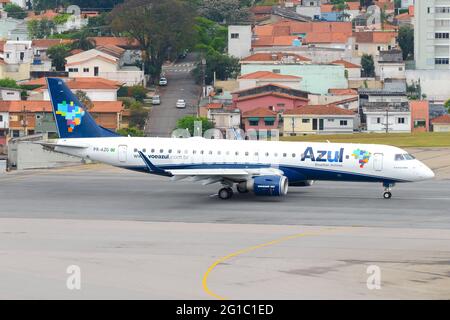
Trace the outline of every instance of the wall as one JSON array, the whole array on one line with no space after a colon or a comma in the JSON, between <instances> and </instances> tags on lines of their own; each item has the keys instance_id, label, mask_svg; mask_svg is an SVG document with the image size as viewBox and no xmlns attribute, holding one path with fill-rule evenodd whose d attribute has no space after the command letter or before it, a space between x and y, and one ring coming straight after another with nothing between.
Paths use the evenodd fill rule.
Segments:
<instances>
[{"instance_id":1,"label":"wall","mask_svg":"<svg viewBox=\"0 0 450 320\"><path fill-rule=\"evenodd\" d=\"M310 133L352 133L355 125L355 117L335 116L319 116L309 115L297 116L287 115L283 116L284 120L283 125L283 131L285 135L291 134L293 130L295 134ZM317 130L313 130L313 119L324 119L324 130L321 131ZM340 120L347 120L347 125L343 126L340 125ZM303 119L309 119L309 123L303 123ZM293 124L292 119L294 119L294 130L293 128Z\"/></svg>"},{"instance_id":2,"label":"wall","mask_svg":"<svg viewBox=\"0 0 450 320\"><path fill-rule=\"evenodd\" d=\"M0 88L0 100L9 101L20 101L21 99L21 94L20 90L10 90L5 88Z\"/></svg>"},{"instance_id":3,"label":"wall","mask_svg":"<svg viewBox=\"0 0 450 320\"><path fill-rule=\"evenodd\" d=\"M251 48L252 32L250 25L241 26L233 25L229 25L228 28L228 54L235 57L240 58L246 57L250 55ZM232 38L231 35L234 34L238 34L238 38Z\"/></svg>"},{"instance_id":4,"label":"wall","mask_svg":"<svg viewBox=\"0 0 450 320\"><path fill-rule=\"evenodd\" d=\"M450 83L450 72L443 70L406 70L406 80L408 84L419 81L422 89L422 93L426 94L428 100L433 101L445 101L450 98L450 85L442 85L445 83Z\"/></svg>"},{"instance_id":5,"label":"wall","mask_svg":"<svg viewBox=\"0 0 450 320\"><path fill-rule=\"evenodd\" d=\"M376 74L379 76L381 81L383 81L386 79L406 79L405 68L405 63L379 63L378 65L377 63Z\"/></svg>"},{"instance_id":6,"label":"wall","mask_svg":"<svg viewBox=\"0 0 450 320\"><path fill-rule=\"evenodd\" d=\"M30 63L22 63L24 64L8 65L4 64L0 64L0 78L10 78L17 81L26 80L30 79Z\"/></svg>"},{"instance_id":7,"label":"wall","mask_svg":"<svg viewBox=\"0 0 450 320\"><path fill-rule=\"evenodd\" d=\"M293 89L301 90L301 79L294 81L279 80L257 79L240 79L238 80L239 84L239 90L242 90L255 87L257 86L261 86L269 84L276 84L289 87Z\"/></svg>"},{"instance_id":8,"label":"wall","mask_svg":"<svg viewBox=\"0 0 450 320\"><path fill-rule=\"evenodd\" d=\"M411 116L409 112L389 112L389 132L392 133L407 132L411 132ZM367 130L369 132L373 132L386 133L386 117L385 113L365 112L366 116ZM405 118L405 124L398 124L397 119L401 117ZM375 121L379 117L381 118L381 122L379 124Z\"/></svg>"},{"instance_id":9,"label":"wall","mask_svg":"<svg viewBox=\"0 0 450 320\"><path fill-rule=\"evenodd\" d=\"M433 125L433 131L436 132L450 132L450 126L449 124L443 125L445 124L440 125L437 124Z\"/></svg>"},{"instance_id":10,"label":"wall","mask_svg":"<svg viewBox=\"0 0 450 320\"><path fill-rule=\"evenodd\" d=\"M69 77L94 77L94 67L99 67L99 72L116 72L118 69L118 64L112 62L108 62L102 59L94 58L89 60L80 62L81 63L75 63L70 65L66 65L65 71L69 73ZM78 68L78 72L69 72L69 70L74 68ZM88 72L83 71L84 68L89 68Z\"/></svg>"},{"instance_id":11,"label":"wall","mask_svg":"<svg viewBox=\"0 0 450 320\"><path fill-rule=\"evenodd\" d=\"M347 79L345 77L345 68L341 65L330 65L308 64L241 64L241 73L242 75L258 71L268 71L272 72L278 69L280 74L298 76L302 77L301 89L312 93L325 94L332 88L336 88L343 89L348 87Z\"/></svg>"}]
</instances>

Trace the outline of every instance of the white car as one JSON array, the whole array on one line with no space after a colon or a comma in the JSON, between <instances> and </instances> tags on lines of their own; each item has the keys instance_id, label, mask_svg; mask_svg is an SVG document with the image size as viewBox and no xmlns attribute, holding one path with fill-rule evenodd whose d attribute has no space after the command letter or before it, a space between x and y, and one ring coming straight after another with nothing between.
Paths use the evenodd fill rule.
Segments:
<instances>
[{"instance_id":1,"label":"white car","mask_svg":"<svg viewBox=\"0 0 450 320\"><path fill-rule=\"evenodd\" d=\"M168 82L167 79L168 78L162 77L161 77L159 81L159 85L162 86L166 86Z\"/></svg>"},{"instance_id":2,"label":"white car","mask_svg":"<svg viewBox=\"0 0 450 320\"><path fill-rule=\"evenodd\" d=\"M178 99L176 103L176 108L180 108L181 109L186 108L186 103L184 99Z\"/></svg>"},{"instance_id":3,"label":"white car","mask_svg":"<svg viewBox=\"0 0 450 320\"><path fill-rule=\"evenodd\" d=\"M158 95L154 95L152 98L152 105L160 105L161 103L160 96Z\"/></svg>"}]
</instances>

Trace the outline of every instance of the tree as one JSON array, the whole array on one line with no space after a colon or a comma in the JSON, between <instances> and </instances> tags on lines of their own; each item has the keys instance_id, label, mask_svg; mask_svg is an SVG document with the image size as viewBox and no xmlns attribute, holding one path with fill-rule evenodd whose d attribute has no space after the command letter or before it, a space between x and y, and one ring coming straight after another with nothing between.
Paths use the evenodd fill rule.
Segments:
<instances>
[{"instance_id":1,"label":"tree","mask_svg":"<svg viewBox=\"0 0 450 320\"><path fill-rule=\"evenodd\" d=\"M414 30L410 26L406 25L400 27L398 37L398 41L399 45L402 50L403 54L403 59L405 60L414 58Z\"/></svg>"},{"instance_id":2,"label":"tree","mask_svg":"<svg viewBox=\"0 0 450 320\"><path fill-rule=\"evenodd\" d=\"M372 55L364 54L363 55L361 59L361 63L363 74L366 77L374 77L375 75L375 70L373 57Z\"/></svg>"},{"instance_id":3,"label":"tree","mask_svg":"<svg viewBox=\"0 0 450 320\"><path fill-rule=\"evenodd\" d=\"M81 103L85 106L87 110L89 110L93 107L93 103L91 99L88 96L86 92L81 90L77 90L75 93L75 95Z\"/></svg>"},{"instance_id":4,"label":"tree","mask_svg":"<svg viewBox=\"0 0 450 320\"><path fill-rule=\"evenodd\" d=\"M212 84L214 77L214 71L216 75L216 79L222 80L226 80L230 78L236 78L240 71L240 66L238 58L231 57L225 54L214 53L206 55L205 82L207 84ZM203 75L201 62L199 62L193 72L194 77L198 83L201 83Z\"/></svg>"},{"instance_id":5,"label":"tree","mask_svg":"<svg viewBox=\"0 0 450 320\"><path fill-rule=\"evenodd\" d=\"M189 3L181 0L127 0L122 4L118 5L110 14L112 29L137 40L143 52L143 58L144 70L151 75L153 79L158 78L161 72L161 67L164 61L169 58L173 58L180 52L191 45L194 37L194 12Z\"/></svg>"},{"instance_id":6,"label":"tree","mask_svg":"<svg viewBox=\"0 0 450 320\"><path fill-rule=\"evenodd\" d=\"M0 79L0 87L9 88L20 88L20 87L16 82L16 81L10 78L2 78L4 79Z\"/></svg>"},{"instance_id":7,"label":"tree","mask_svg":"<svg viewBox=\"0 0 450 320\"><path fill-rule=\"evenodd\" d=\"M127 127L129 128L124 128L117 130L117 133L123 136L142 137L144 136L144 134L143 130L141 130L135 127Z\"/></svg>"},{"instance_id":8,"label":"tree","mask_svg":"<svg viewBox=\"0 0 450 320\"><path fill-rule=\"evenodd\" d=\"M196 41L195 49L204 52L208 54L219 53L223 53L226 47L228 38L228 31L227 27L222 26L215 22L206 18L202 17L198 17L194 19L196 23L194 27L196 34Z\"/></svg>"},{"instance_id":9,"label":"tree","mask_svg":"<svg viewBox=\"0 0 450 320\"><path fill-rule=\"evenodd\" d=\"M27 23L27 26L29 34L32 39L39 39L46 38L52 34L54 30L55 26L55 23L51 20L46 19L48 18L44 18L40 20L35 19L31 20Z\"/></svg>"},{"instance_id":10,"label":"tree","mask_svg":"<svg viewBox=\"0 0 450 320\"><path fill-rule=\"evenodd\" d=\"M247 23L252 20L252 15L248 6L244 3L238 0L203 0L203 3L199 5L199 13L201 16L216 22L228 25L231 24L238 24Z\"/></svg>"},{"instance_id":11,"label":"tree","mask_svg":"<svg viewBox=\"0 0 450 320\"><path fill-rule=\"evenodd\" d=\"M204 117L198 117L190 115L180 118L177 122L176 128L179 129L188 129L191 135L195 134L194 133L194 126L196 121L201 121L202 125L202 136L205 131L214 128L214 124L208 119Z\"/></svg>"},{"instance_id":12,"label":"tree","mask_svg":"<svg viewBox=\"0 0 450 320\"><path fill-rule=\"evenodd\" d=\"M450 112L450 99L448 99L444 104L444 106L449 114Z\"/></svg>"},{"instance_id":13,"label":"tree","mask_svg":"<svg viewBox=\"0 0 450 320\"><path fill-rule=\"evenodd\" d=\"M15 4L11 3L9 3L5 5L3 9L7 13L9 17L17 19L24 19L26 16L27 18L27 12L19 6Z\"/></svg>"},{"instance_id":14,"label":"tree","mask_svg":"<svg viewBox=\"0 0 450 320\"><path fill-rule=\"evenodd\" d=\"M148 110L144 109L142 103L136 101L132 103L131 102L130 111L130 115L129 126L131 127L135 127L138 129L142 130L144 127L146 120L148 116Z\"/></svg>"},{"instance_id":15,"label":"tree","mask_svg":"<svg viewBox=\"0 0 450 320\"><path fill-rule=\"evenodd\" d=\"M74 41L71 46L72 49L80 49L84 51L86 51L95 48L96 44L94 40L89 37L89 31L86 29L84 29L80 31L78 36Z\"/></svg>"},{"instance_id":16,"label":"tree","mask_svg":"<svg viewBox=\"0 0 450 320\"><path fill-rule=\"evenodd\" d=\"M71 49L70 45L64 44L60 44L50 47L47 51L47 52L48 57L52 60L52 66L58 71L64 71L65 69L65 62L66 64L65 58L70 55L70 51Z\"/></svg>"}]
</instances>

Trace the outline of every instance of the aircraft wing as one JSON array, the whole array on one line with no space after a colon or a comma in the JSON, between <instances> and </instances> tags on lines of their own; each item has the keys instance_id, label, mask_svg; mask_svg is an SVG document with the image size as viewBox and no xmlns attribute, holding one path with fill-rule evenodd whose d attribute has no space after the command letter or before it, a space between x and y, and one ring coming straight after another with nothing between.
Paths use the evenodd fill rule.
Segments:
<instances>
[{"instance_id":1,"label":"aircraft wing","mask_svg":"<svg viewBox=\"0 0 450 320\"><path fill-rule=\"evenodd\" d=\"M203 181L204 186L205 185L223 181L239 182L247 180L255 176L266 175L283 175L283 171L275 168L266 167L260 168L252 168L230 169L223 168L205 169L175 169L165 170L156 166L140 151L139 154L147 166L150 173L172 177L173 182L188 178L191 178L195 181Z\"/></svg>"}]
</instances>

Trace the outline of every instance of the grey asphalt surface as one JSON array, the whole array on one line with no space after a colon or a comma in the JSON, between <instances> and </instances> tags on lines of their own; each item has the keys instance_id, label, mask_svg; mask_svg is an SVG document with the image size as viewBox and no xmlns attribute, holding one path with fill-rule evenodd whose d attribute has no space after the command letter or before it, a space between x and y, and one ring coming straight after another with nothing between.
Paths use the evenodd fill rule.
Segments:
<instances>
[{"instance_id":1,"label":"grey asphalt surface","mask_svg":"<svg viewBox=\"0 0 450 320\"><path fill-rule=\"evenodd\" d=\"M178 61L173 65L163 67L163 71L168 81L168 86L158 87L158 93L161 97L161 104L153 107L150 113L150 117L145 130L146 136L157 137L170 137L171 132L176 126L176 121L183 116L188 115L196 114L197 110L197 103L200 92L200 88L195 82L190 72L194 67L196 61L194 54L189 54L186 58ZM185 99L187 105L187 109L177 109L175 106L178 99Z\"/></svg>"},{"instance_id":2,"label":"grey asphalt surface","mask_svg":"<svg viewBox=\"0 0 450 320\"><path fill-rule=\"evenodd\" d=\"M97 164L48 170L16 172L0 175L0 299L318 299L450 299L450 179L447 149L416 150L416 154L436 171L436 180L395 186L392 200L381 199L382 188L379 184L320 182L308 188L291 188L286 198L257 198L247 193L224 202L216 197L217 185L204 187L194 182L172 182L168 179ZM74 265L80 268L81 290L69 290L67 268ZM373 268L379 270L379 290L366 285L371 278Z\"/></svg>"},{"instance_id":3,"label":"grey asphalt surface","mask_svg":"<svg viewBox=\"0 0 450 320\"><path fill-rule=\"evenodd\" d=\"M450 228L450 180L444 180L398 185L393 189L393 199L389 200L382 199L383 188L377 184L326 182L319 182L311 187L303 188L290 188L288 195L282 198L260 198L247 194L243 195L237 194L229 201L220 200L215 195L219 185L206 186L193 182L173 182L166 178L133 172L102 165L88 165L88 166L33 172L17 173L0 179L0 192L1 198L0 217L31 218L104 219L170 222L260 224L283 225L354 226L363 226L435 228Z\"/></svg>"}]
</instances>

